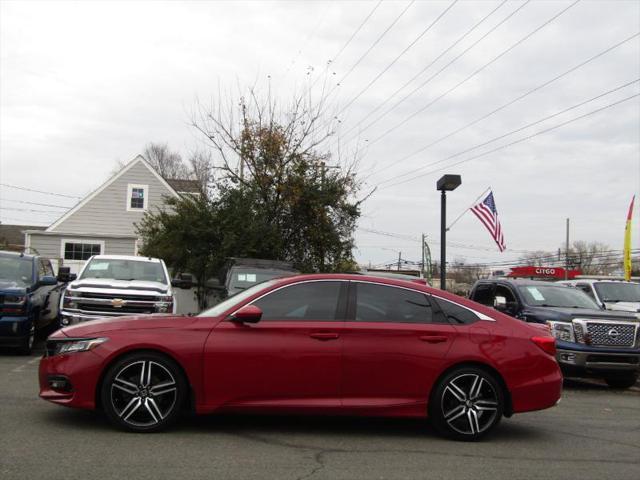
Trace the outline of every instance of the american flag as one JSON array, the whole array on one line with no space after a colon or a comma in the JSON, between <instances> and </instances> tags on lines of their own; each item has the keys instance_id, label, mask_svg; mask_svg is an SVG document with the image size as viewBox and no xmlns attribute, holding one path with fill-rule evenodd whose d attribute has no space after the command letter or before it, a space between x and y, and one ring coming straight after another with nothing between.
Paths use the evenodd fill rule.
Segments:
<instances>
[{"instance_id":1,"label":"american flag","mask_svg":"<svg viewBox=\"0 0 640 480\"><path fill-rule=\"evenodd\" d=\"M492 192L490 191L483 201L471 207L471 210L485 226L495 241L500 251L503 252L506 248L501 226L498 218L498 214Z\"/></svg>"}]
</instances>

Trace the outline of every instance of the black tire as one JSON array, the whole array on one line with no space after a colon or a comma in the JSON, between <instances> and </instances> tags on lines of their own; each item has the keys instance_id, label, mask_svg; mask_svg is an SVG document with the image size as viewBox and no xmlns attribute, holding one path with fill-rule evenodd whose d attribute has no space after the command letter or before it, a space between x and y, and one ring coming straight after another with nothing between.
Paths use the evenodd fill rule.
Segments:
<instances>
[{"instance_id":1,"label":"black tire","mask_svg":"<svg viewBox=\"0 0 640 480\"><path fill-rule=\"evenodd\" d=\"M141 352L127 355L116 361L108 370L100 388L101 404L108 419L120 429L136 432L154 432L162 430L174 423L180 415L187 393L187 383L181 370L174 361L161 354L153 352Z\"/></svg>"},{"instance_id":2,"label":"black tire","mask_svg":"<svg viewBox=\"0 0 640 480\"><path fill-rule=\"evenodd\" d=\"M18 353L22 355L31 355L35 341L35 334L36 334L34 321L32 320L29 325L29 334L23 339L22 343L18 349Z\"/></svg>"},{"instance_id":3,"label":"black tire","mask_svg":"<svg viewBox=\"0 0 640 480\"><path fill-rule=\"evenodd\" d=\"M605 382L607 383L609 387L616 389L626 389L630 388L635 385L638 380L638 374L629 374L631 375L610 377L605 378Z\"/></svg>"},{"instance_id":4,"label":"black tire","mask_svg":"<svg viewBox=\"0 0 640 480\"><path fill-rule=\"evenodd\" d=\"M471 366L465 366L454 369L441 378L432 391L430 398L428 414L432 424L438 433L452 439L464 441L473 441L481 439L497 426L503 416L504 408L504 393L500 382L487 370Z\"/></svg>"}]
</instances>

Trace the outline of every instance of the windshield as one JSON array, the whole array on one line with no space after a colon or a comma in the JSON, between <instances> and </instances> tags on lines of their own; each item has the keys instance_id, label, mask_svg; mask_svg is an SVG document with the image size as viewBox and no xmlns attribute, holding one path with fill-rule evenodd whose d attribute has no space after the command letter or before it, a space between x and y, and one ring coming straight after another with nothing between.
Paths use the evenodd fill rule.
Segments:
<instances>
[{"instance_id":1,"label":"windshield","mask_svg":"<svg viewBox=\"0 0 640 480\"><path fill-rule=\"evenodd\" d=\"M520 286L519 290L523 296L526 304L533 306L555 307L582 308L599 310L600 308L595 302L582 291L571 287L546 285L538 285Z\"/></svg>"},{"instance_id":2,"label":"windshield","mask_svg":"<svg viewBox=\"0 0 640 480\"><path fill-rule=\"evenodd\" d=\"M598 282L593 285L599 297L603 302L640 302L640 284L635 283L611 282Z\"/></svg>"},{"instance_id":3,"label":"windshield","mask_svg":"<svg viewBox=\"0 0 640 480\"><path fill-rule=\"evenodd\" d=\"M245 267L232 267L230 271L230 277L228 281L228 290L230 295L246 289L252 286L274 278L294 275L296 272L274 269L253 269Z\"/></svg>"},{"instance_id":4,"label":"windshield","mask_svg":"<svg viewBox=\"0 0 640 480\"><path fill-rule=\"evenodd\" d=\"M92 258L86 266L79 279L109 279L131 281L136 280L157 282L167 284L165 273L161 263L157 262L119 259Z\"/></svg>"},{"instance_id":5,"label":"windshield","mask_svg":"<svg viewBox=\"0 0 640 480\"><path fill-rule=\"evenodd\" d=\"M220 315L226 311L231 309L256 293L277 283L274 279L251 287L233 296L228 298L215 306L198 314L199 317L215 317Z\"/></svg>"},{"instance_id":6,"label":"windshield","mask_svg":"<svg viewBox=\"0 0 640 480\"><path fill-rule=\"evenodd\" d=\"M33 268L31 259L17 256L0 256L0 280L14 282L22 286L30 286L33 282Z\"/></svg>"}]
</instances>

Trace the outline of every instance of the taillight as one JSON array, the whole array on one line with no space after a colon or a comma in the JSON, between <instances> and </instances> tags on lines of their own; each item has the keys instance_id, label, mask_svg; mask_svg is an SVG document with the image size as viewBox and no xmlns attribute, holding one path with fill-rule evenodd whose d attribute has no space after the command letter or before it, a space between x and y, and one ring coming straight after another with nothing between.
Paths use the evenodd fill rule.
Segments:
<instances>
[{"instance_id":1,"label":"taillight","mask_svg":"<svg viewBox=\"0 0 640 480\"><path fill-rule=\"evenodd\" d=\"M556 354L556 342L554 338L549 336L535 336L531 338L531 341L544 351L550 355L555 356Z\"/></svg>"}]
</instances>

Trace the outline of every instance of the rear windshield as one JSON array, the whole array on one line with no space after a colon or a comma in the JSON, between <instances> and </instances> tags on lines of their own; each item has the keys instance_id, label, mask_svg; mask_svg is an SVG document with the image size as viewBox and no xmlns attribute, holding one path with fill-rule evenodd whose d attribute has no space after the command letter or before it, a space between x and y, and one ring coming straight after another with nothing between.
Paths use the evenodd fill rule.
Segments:
<instances>
[{"instance_id":1,"label":"rear windshield","mask_svg":"<svg viewBox=\"0 0 640 480\"><path fill-rule=\"evenodd\" d=\"M0 280L14 282L21 286L27 286L33 284L33 266L32 259L16 256L0 256Z\"/></svg>"},{"instance_id":2,"label":"rear windshield","mask_svg":"<svg viewBox=\"0 0 640 480\"><path fill-rule=\"evenodd\" d=\"M600 282L594 283L594 286L600 299L604 302L640 302L640 284L634 283L628 283Z\"/></svg>"},{"instance_id":3,"label":"rear windshield","mask_svg":"<svg viewBox=\"0 0 640 480\"><path fill-rule=\"evenodd\" d=\"M599 310L600 308L593 300L582 291L574 288L559 285L555 286L551 285L527 285L517 287L524 298L526 304L533 306L576 308L582 308Z\"/></svg>"},{"instance_id":4,"label":"rear windshield","mask_svg":"<svg viewBox=\"0 0 640 480\"><path fill-rule=\"evenodd\" d=\"M82 279L109 279L131 281L151 281L166 284L167 282L163 267L160 262L154 262L134 260L93 258L89 262L79 278Z\"/></svg>"},{"instance_id":5,"label":"rear windshield","mask_svg":"<svg viewBox=\"0 0 640 480\"><path fill-rule=\"evenodd\" d=\"M246 289L252 286L274 278L289 276L294 275L294 272L275 269L254 269L246 267L232 267L230 271L230 277L228 280L228 286L229 294L233 294Z\"/></svg>"}]
</instances>

